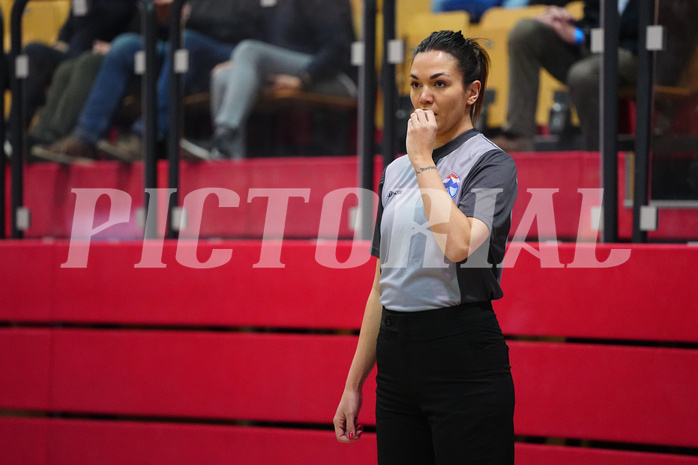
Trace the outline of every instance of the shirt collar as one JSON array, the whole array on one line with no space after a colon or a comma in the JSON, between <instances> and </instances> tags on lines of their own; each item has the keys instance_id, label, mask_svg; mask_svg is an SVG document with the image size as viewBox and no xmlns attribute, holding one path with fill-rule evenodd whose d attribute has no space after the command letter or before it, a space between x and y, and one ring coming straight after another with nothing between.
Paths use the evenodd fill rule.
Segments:
<instances>
[{"instance_id":1,"label":"shirt collar","mask_svg":"<svg viewBox=\"0 0 698 465\"><path fill-rule=\"evenodd\" d=\"M458 147L464 143L471 138L480 133L476 128L472 128L462 133L447 143L440 147L434 150L432 156L435 163L440 159L452 152Z\"/></svg>"}]
</instances>

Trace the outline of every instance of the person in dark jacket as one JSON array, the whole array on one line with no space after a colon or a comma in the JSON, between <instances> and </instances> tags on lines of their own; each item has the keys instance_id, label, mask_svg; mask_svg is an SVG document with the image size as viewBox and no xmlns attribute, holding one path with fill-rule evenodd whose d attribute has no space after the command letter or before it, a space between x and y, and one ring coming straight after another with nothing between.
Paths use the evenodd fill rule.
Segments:
<instances>
[{"instance_id":1,"label":"person in dark jacket","mask_svg":"<svg viewBox=\"0 0 698 465\"><path fill-rule=\"evenodd\" d=\"M509 34L509 86L508 119L502 134L493 141L507 152L528 151L533 149L533 137L535 133L535 120L540 68L545 69L554 77L568 86L572 102L576 108L584 138L586 150L597 151L599 146L599 100L601 61L601 54L591 54L590 47L591 30L600 26L600 0L586 0L583 18L577 21L563 8L550 7L539 17L519 21ZM638 0L619 0L619 83L621 87L634 85L637 77L638 17Z\"/></svg>"},{"instance_id":2,"label":"person in dark jacket","mask_svg":"<svg viewBox=\"0 0 698 465\"><path fill-rule=\"evenodd\" d=\"M58 66L66 60L76 58L84 52L91 50L96 41L108 43L125 30L124 24L128 24L137 9L137 0L114 1L110 0L92 0L88 5L86 12L77 12L71 6L71 11L59 32L56 42L52 45L36 42L31 42L25 46L23 52L28 58L28 72L25 82L25 119L22 123L22 127L26 129L37 111L45 102L47 89ZM14 104L11 109L10 119L17 110Z\"/></svg>"},{"instance_id":3,"label":"person in dark jacket","mask_svg":"<svg viewBox=\"0 0 698 465\"><path fill-rule=\"evenodd\" d=\"M77 125L69 136L48 146L36 145L31 152L34 156L43 159L67 163L94 158L98 148L105 155L124 161L134 161L142 156L142 124L140 120L114 144L104 139L135 76L134 67L136 53L142 49L142 35L130 33L119 36L113 43L103 62L87 101L79 117ZM186 21L184 36L184 45L188 52L189 66L184 78L185 92L189 93L207 88L211 69L217 64L227 60L235 47L241 40L260 37L264 30L265 9L258 0L190 0L183 11ZM161 65L157 86L157 119L158 141L164 141L167 131L167 122L169 65L166 41L160 40L157 47ZM159 19L166 24L172 0L155 0Z\"/></svg>"}]
</instances>

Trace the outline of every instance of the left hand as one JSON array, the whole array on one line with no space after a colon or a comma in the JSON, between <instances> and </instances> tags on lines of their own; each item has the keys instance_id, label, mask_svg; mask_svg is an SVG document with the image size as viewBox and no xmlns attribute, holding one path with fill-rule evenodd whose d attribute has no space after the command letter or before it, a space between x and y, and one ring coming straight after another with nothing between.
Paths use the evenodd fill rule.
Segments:
<instances>
[{"instance_id":1,"label":"left hand","mask_svg":"<svg viewBox=\"0 0 698 465\"><path fill-rule=\"evenodd\" d=\"M97 40L93 43L92 51L95 53L99 54L106 55L110 49L111 44L108 42L101 41Z\"/></svg>"},{"instance_id":2,"label":"left hand","mask_svg":"<svg viewBox=\"0 0 698 465\"><path fill-rule=\"evenodd\" d=\"M437 125L435 116L432 110L427 110L417 109L411 115L408 124L406 142L406 146L408 157L415 169L434 164L432 156L437 129Z\"/></svg>"},{"instance_id":3,"label":"left hand","mask_svg":"<svg viewBox=\"0 0 698 465\"><path fill-rule=\"evenodd\" d=\"M270 91L283 90L285 89L290 90L300 90L302 86L302 82L300 78L295 76L282 74L276 75L270 75L268 79L269 85L268 87Z\"/></svg>"},{"instance_id":4,"label":"left hand","mask_svg":"<svg viewBox=\"0 0 698 465\"><path fill-rule=\"evenodd\" d=\"M53 48L62 52L66 53L68 52L70 48L69 44L63 41L56 41L53 46Z\"/></svg>"}]
</instances>

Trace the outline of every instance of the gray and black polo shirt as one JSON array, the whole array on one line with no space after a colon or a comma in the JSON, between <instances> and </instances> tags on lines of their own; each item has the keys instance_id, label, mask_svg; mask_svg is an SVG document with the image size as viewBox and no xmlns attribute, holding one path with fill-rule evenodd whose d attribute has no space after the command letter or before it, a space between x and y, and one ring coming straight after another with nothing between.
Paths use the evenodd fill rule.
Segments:
<instances>
[{"instance_id":1,"label":"gray and black polo shirt","mask_svg":"<svg viewBox=\"0 0 698 465\"><path fill-rule=\"evenodd\" d=\"M488 226L490 233L489 239L463 262L455 263L446 259L429 228L415 172L407 156L396 159L384 171L379 188L379 206L371 253L382 261L380 278L381 304L388 309L398 311L417 311L454 306L463 303L488 301L501 298L503 294L500 285L501 267L511 223L511 213L517 194L517 172L513 159L476 130L472 128L433 152L434 162L448 192L460 210L467 216L479 219Z\"/></svg>"}]
</instances>

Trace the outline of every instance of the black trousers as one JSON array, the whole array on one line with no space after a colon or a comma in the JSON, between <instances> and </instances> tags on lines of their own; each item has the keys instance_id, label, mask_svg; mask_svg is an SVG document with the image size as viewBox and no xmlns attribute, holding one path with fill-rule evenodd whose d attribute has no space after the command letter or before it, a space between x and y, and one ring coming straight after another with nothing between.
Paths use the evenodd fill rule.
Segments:
<instances>
[{"instance_id":1,"label":"black trousers","mask_svg":"<svg viewBox=\"0 0 698 465\"><path fill-rule=\"evenodd\" d=\"M463 464L512 465L514 461L514 391L509 362L508 349L490 302L486 302L419 312L397 312L384 309L377 344L377 402L376 406L378 458L379 465L446 465Z\"/></svg>"}]
</instances>

